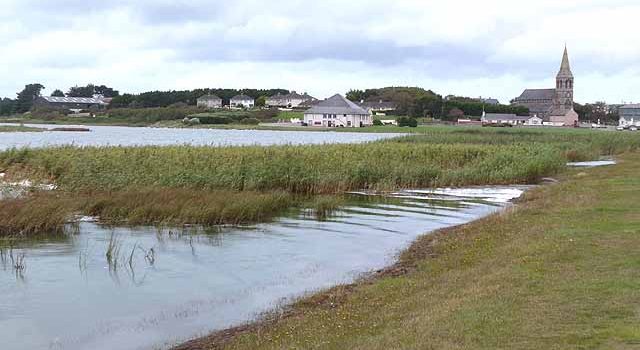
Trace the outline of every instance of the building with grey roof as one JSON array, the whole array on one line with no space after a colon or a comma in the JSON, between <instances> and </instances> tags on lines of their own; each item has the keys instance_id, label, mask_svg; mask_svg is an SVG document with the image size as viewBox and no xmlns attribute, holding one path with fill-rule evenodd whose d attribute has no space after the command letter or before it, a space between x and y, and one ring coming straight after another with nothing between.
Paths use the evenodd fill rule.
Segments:
<instances>
[{"instance_id":1,"label":"building with grey roof","mask_svg":"<svg viewBox=\"0 0 640 350\"><path fill-rule=\"evenodd\" d=\"M373 125L373 119L370 112L339 94L337 94L321 102L304 112L304 121L308 126L325 127L363 127Z\"/></svg>"},{"instance_id":2,"label":"building with grey roof","mask_svg":"<svg viewBox=\"0 0 640 350\"><path fill-rule=\"evenodd\" d=\"M387 101L379 100L377 101L362 101L359 105L363 108L367 110L370 110L374 112L384 112L393 111L397 108L395 103L390 101Z\"/></svg>"},{"instance_id":3,"label":"building with grey roof","mask_svg":"<svg viewBox=\"0 0 640 350\"><path fill-rule=\"evenodd\" d=\"M87 97L66 97L44 96L40 96L33 102L37 106L55 108L73 110L79 110L97 108L104 108L109 104L110 100L107 100L99 96L89 98Z\"/></svg>"},{"instance_id":4,"label":"building with grey roof","mask_svg":"<svg viewBox=\"0 0 640 350\"><path fill-rule=\"evenodd\" d=\"M623 127L640 126L640 104L629 104L618 107L619 119L619 125Z\"/></svg>"},{"instance_id":5,"label":"building with grey roof","mask_svg":"<svg viewBox=\"0 0 640 350\"><path fill-rule=\"evenodd\" d=\"M218 108L222 108L223 104L223 103L222 99L215 95L214 95L208 94L210 95L204 95L198 98L197 101L197 106L199 107L211 109Z\"/></svg>"},{"instance_id":6,"label":"building with grey roof","mask_svg":"<svg viewBox=\"0 0 640 350\"><path fill-rule=\"evenodd\" d=\"M521 125L525 125L529 126L536 125L543 125L543 119L536 116L518 116L514 114L488 113L484 113L481 119L482 125L494 125L509 124L514 126Z\"/></svg>"},{"instance_id":7,"label":"building with grey roof","mask_svg":"<svg viewBox=\"0 0 640 350\"><path fill-rule=\"evenodd\" d=\"M512 104L529 108L530 115L541 118L546 122L553 125L564 126L575 126L578 122L578 115L573 108L574 84L574 77L571 70L567 48L565 47L560 69L556 77L556 89L527 89L518 97L512 100Z\"/></svg>"},{"instance_id":8,"label":"building with grey roof","mask_svg":"<svg viewBox=\"0 0 640 350\"><path fill-rule=\"evenodd\" d=\"M242 107L249 108L253 108L255 104L255 99L249 96L245 95L236 95L230 99L230 106L242 108Z\"/></svg>"},{"instance_id":9,"label":"building with grey roof","mask_svg":"<svg viewBox=\"0 0 640 350\"><path fill-rule=\"evenodd\" d=\"M266 107L293 108L298 108L302 104L306 102L318 100L305 92L304 94L299 94L293 91L291 93L283 95L284 94L279 94L266 98Z\"/></svg>"}]
</instances>

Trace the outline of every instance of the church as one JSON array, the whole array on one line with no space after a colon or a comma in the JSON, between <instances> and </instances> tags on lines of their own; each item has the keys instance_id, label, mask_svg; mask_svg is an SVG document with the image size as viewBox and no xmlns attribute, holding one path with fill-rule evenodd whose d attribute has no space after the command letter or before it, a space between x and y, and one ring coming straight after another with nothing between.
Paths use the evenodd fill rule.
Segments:
<instances>
[{"instance_id":1,"label":"church","mask_svg":"<svg viewBox=\"0 0 640 350\"><path fill-rule=\"evenodd\" d=\"M574 78L570 66L567 48L565 48L560 69L557 75L556 80L556 88L552 89L527 89L518 97L511 101L513 105L529 107L530 116L541 118L546 125L563 126L578 126L578 114L574 111L573 99Z\"/></svg>"}]
</instances>

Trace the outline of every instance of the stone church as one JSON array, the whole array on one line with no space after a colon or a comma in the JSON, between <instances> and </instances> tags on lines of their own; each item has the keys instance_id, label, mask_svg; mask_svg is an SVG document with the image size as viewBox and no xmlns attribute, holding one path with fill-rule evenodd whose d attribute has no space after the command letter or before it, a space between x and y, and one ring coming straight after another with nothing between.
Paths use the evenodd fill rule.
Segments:
<instances>
[{"instance_id":1,"label":"stone church","mask_svg":"<svg viewBox=\"0 0 640 350\"><path fill-rule=\"evenodd\" d=\"M574 77L571 71L567 48L565 48L560 70L556 78L556 89L527 89L518 97L513 100L511 104L528 107L530 111L530 115L538 117L547 123L558 126L577 126L578 122L578 116L573 107L573 99Z\"/></svg>"}]
</instances>

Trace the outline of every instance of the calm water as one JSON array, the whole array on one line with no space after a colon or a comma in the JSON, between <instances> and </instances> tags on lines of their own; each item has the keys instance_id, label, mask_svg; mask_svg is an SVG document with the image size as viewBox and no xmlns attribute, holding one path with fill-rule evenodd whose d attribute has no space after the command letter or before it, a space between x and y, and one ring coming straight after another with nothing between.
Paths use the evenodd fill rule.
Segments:
<instances>
[{"instance_id":1,"label":"calm water","mask_svg":"<svg viewBox=\"0 0 640 350\"><path fill-rule=\"evenodd\" d=\"M94 146L102 146L106 145L121 146L160 145L211 145L215 146L236 145L263 145L298 144L353 143L358 143L394 137L402 134L396 134L333 132L240 130L190 129L117 127L113 126L80 126L91 129L91 132L32 132L0 133L0 150L15 147L44 147L61 145ZM63 127L60 125L25 125L34 127L47 128Z\"/></svg>"},{"instance_id":2,"label":"calm water","mask_svg":"<svg viewBox=\"0 0 640 350\"><path fill-rule=\"evenodd\" d=\"M350 205L327 221L316 221L306 212L295 213L272 223L243 228L228 228L213 232L176 233L148 228L110 228L87 222L81 224L79 232L65 238L2 250L0 268L0 335L2 349L140 349L163 348L182 340L253 319L259 314L305 293L352 281L362 274L391 264L400 250L406 247L422 233L471 221L501 209L522 193L522 188L474 188L461 190L407 191L384 198L364 193L351 195ZM110 267L104 255L113 236L120 248L118 263ZM24 254L26 268L21 272L16 271L11 262Z\"/></svg>"}]
</instances>

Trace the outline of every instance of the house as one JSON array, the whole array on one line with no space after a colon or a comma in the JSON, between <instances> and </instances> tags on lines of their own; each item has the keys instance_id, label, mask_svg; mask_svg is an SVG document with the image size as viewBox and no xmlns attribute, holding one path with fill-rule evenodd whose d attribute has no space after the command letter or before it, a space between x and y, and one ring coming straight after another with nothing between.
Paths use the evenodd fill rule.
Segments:
<instances>
[{"instance_id":1,"label":"house","mask_svg":"<svg viewBox=\"0 0 640 350\"><path fill-rule=\"evenodd\" d=\"M306 102L317 100L317 99L305 93L301 95L294 91L286 95L278 94L270 97L266 99L266 107L291 108L298 108L302 104Z\"/></svg>"},{"instance_id":2,"label":"house","mask_svg":"<svg viewBox=\"0 0 640 350\"><path fill-rule=\"evenodd\" d=\"M498 100L494 98L486 98L480 97L476 99L473 100L489 105L500 105L499 100Z\"/></svg>"},{"instance_id":3,"label":"house","mask_svg":"<svg viewBox=\"0 0 640 350\"><path fill-rule=\"evenodd\" d=\"M526 106L529 110L531 115L543 119L544 123L548 125L561 126L576 126L578 123L578 114L575 112L573 99L574 93L574 77L572 73L569 61L567 48L565 47L560 69L556 77L556 89L527 89L518 97L513 100L512 104L518 106Z\"/></svg>"},{"instance_id":4,"label":"house","mask_svg":"<svg viewBox=\"0 0 640 350\"><path fill-rule=\"evenodd\" d=\"M232 107L247 108L253 108L255 105L255 101L252 97L245 95L236 95L230 99L230 106Z\"/></svg>"},{"instance_id":5,"label":"house","mask_svg":"<svg viewBox=\"0 0 640 350\"><path fill-rule=\"evenodd\" d=\"M528 126L543 125L543 119L539 117L535 116L518 116L514 114L483 113L481 120L483 125L504 125L508 124L514 126L521 125Z\"/></svg>"},{"instance_id":6,"label":"house","mask_svg":"<svg viewBox=\"0 0 640 350\"><path fill-rule=\"evenodd\" d=\"M77 112L83 110L95 108L105 108L112 99L107 100L101 96L97 95L91 98L83 97L65 97L43 96L38 97L34 102L36 106L71 110Z\"/></svg>"},{"instance_id":7,"label":"house","mask_svg":"<svg viewBox=\"0 0 640 350\"><path fill-rule=\"evenodd\" d=\"M378 112L387 112L396 110L396 106L394 102L380 100L376 101L366 101L362 100L359 104L363 109L368 110L369 110L375 113Z\"/></svg>"},{"instance_id":8,"label":"house","mask_svg":"<svg viewBox=\"0 0 640 350\"><path fill-rule=\"evenodd\" d=\"M373 125L373 119L371 113L353 102L338 94L320 102L315 106L304 112L304 121L308 126L323 127L363 127Z\"/></svg>"},{"instance_id":9,"label":"house","mask_svg":"<svg viewBox=\"0 0 640 350\"><path fill-rule=\"evenodd\" d=\"M626 128L633 126L640 126L640 104L627 104L629 105L624 105L618 108L619 118L619 126Z\"/></svg>"},{"instance_id":10,"label":"house","mask_svg":"<svg viewBox=\"0 0 640 350\"><path fill-rule=\"evenodd\" d=\"M203 95L197 99L197 106L200 107L211 109L218 108L222 108L223 103L222 99L215 95Z\"/></svg>"}]
</instances>

